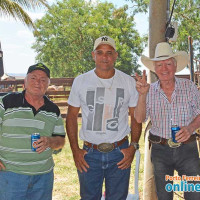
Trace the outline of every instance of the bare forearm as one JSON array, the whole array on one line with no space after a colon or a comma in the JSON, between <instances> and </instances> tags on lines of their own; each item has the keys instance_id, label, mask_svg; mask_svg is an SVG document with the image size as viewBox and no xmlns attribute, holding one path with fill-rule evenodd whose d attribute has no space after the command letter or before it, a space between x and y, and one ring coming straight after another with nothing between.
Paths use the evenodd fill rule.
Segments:
<instances>
[{"instance_id":1,"label":"bare forearm","mask_svg":"<svg viewBox=\"0 0 200 200\"><path fill-rule=\"evenodd\" d=\"M189 127L189 132L192 134L194 131L200 127L200 115L199 115L189 124L188 129Z\"/></svg>"},{"instance_id":2,"label":"bare forearm","mask_svg":"<svg viewBox=\"0 0 200 200\"><path fill-rule=\"evenodd\" d=\"M68 115L66 119L66 128L68 137L72 151L73 152L77 150L78 148L79 150L78 139L78 127L77 118L76 116Z\"/></svg>"},{"instance_id":3,"label":"bare forearm","mask_svg":"<svg viewBox=\"0 0 200 200\"><path fill-rule=\"evenodd\" d=\"M194 131L200 127L200 115L198 115L188 126L184 126L180 128L182 129L179 131L178 132L176 135L176 140L179 142L184 142L188 140L191 136L191 135Z\"/></svg>"},{"instance_id":4,"label":"bare forearm","mask_svg":"<svg viewBox=\"0 0 200 200\"><path fill-rule=\"evenodd\" d=\"M138 101L137 105L135 109L135 115L134 113L135 118L139 124L140 123L141 123L145 120L146 116L146 94L142 95L139 95Z\"/></svg>"},{"instance_id":5,"label":"bare forearm","mask_svg":"<svg viewBox=\"0 0 200 200\"><path fill-rule=\"evenodd\" d=\"M56 136L50 137L42 136L38 141L37 139L37 144L36 146L37 150L35 150L39 153L42 153L44 151L48 148L50 148L54 150L58 150L62 148L64 146L65 142L65 138L60 136Z\"/></svg>"},{"instance_id":6,"label":"bare forearm","mask_svg":"<svg viewBox=\"0 0 200 200\"><path fill-rule=\"evenodd\" d=\"M49 147L55 150L61 149L64 145L65 143L65 138L60 136L53 136L55 137L50 137L49 140Z\"/></svg>"},{"instance_id":7,"label":"bare forearm","mask_svg":"<svg viewBox=\"0 0 200 200\"><path fill-rule=\"evenodd\" d=\"M134 110L136 109L132 108L129 108L129 111L131 119L131 142L138 142L140 138L142 130L142 123L138 123L135 118L134 115Z\"/></svg>"},{"instance_id":8,"label":"bare forearm","mask_svg":"<svg viewBox=\"0 0 200 200\"><path fill-rule=\"evenodd\" d=\"M138 142L140 138L142 130L142 123L138 123L134 117L130 117L132 118L131 121L131 141L136 142Z\"/></svg>"}]
</instances>

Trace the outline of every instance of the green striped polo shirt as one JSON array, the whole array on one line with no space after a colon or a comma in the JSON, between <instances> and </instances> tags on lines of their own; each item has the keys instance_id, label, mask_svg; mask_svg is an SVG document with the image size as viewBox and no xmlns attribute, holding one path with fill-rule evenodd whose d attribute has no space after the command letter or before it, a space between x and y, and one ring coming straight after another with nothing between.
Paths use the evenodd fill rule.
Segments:
<instances>
[{"instance_id":1,"label":"green striped polo shirt","mask_svg":"<svg viewBox=\"0 0 200 200\"><path fill-rule=\"evenodd\" d=\"M11 171L16 173L30 175L37 175L47 173L51 171L54 166L54 162L52 156L53 150L50 148L48 148L43 152L39 154L36 152L31 151L31 133L38 133L42 136L60 136L65 137L65 132L59 108L44 95L44 105L40 109L36 111L34 107L29 104L24 97L25 91L21 93L12 93L2 97L0 100L0 159L5 166L7 171Z\"/></svg>"}]
</instances>

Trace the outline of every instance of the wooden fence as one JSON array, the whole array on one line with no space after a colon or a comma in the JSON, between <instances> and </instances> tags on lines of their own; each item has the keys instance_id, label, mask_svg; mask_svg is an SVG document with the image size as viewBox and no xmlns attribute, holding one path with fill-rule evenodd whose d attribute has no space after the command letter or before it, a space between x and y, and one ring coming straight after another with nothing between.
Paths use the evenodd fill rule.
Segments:
<instances>
[{"instance_id":1,"label":"wooden fence","mask_svg":"<svg viewBox=\"0 0 200 200\"><path fill-rule=\"evenodd\" d=\"M67 109L68 105L67 102L70 92L70 91L74 78L51 78L50 85L50 86L47 91L46 94L53 102L57 104L61 111L61 115L64 119L66 117ZM24 79L18 79L14 80L8 80L0 81L1 95L1 96L9 92L18 91L22 91L24 87ZM81 116L81 114L78 115Z\"/></svg>"},{"instance_id":2,"label":"wooden fence","mask_svg":"<svg viewBox=\"0 0 200 200\"><path fill-rule=\"evenodd\" d=\"M57 104L61 111L61 115L64 119L66 117L67 109L68 105L67 102L70 92L70 91L74 78L51 78L51 81L50 86L46 93L47 96L56 104ZM24 79L17 79L15 80L10 80L0 81L1 95L5 94L8 92L18 91L22 91L23 89L24 83ZM177 77L190 79L190 76L188 75L177 75L179 76ZM79 117L81 117L81 113L79 113Z\"/></svg>"}]
</instances>

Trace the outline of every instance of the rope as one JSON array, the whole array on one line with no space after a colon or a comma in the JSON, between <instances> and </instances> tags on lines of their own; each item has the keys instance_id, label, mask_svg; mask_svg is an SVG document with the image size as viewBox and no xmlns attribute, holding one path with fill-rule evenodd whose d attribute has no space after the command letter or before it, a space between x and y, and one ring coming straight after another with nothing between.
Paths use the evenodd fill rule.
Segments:
<instances>
[{"instance_id":1,"label":"rope","mask_svg":"<svg viewBox=\"0 0 200 200\"><path fill-rule=\"evenodd\" d=\"M166 28L168 27L171 21L172 15L174 10L175 2L177 0L174 0L171 13L170 17L167 23Z\"/></svg>"},{"instance_id":2,"label":"rope","mask_svg":"<svg viewBox=\"0 0 200 200\"><path fill-rule=\"evenodd\" d=\"M179 198L184 199L186 199L177 193L175 192L173 193L179 197Z\"/></svg>"}]
</instances>

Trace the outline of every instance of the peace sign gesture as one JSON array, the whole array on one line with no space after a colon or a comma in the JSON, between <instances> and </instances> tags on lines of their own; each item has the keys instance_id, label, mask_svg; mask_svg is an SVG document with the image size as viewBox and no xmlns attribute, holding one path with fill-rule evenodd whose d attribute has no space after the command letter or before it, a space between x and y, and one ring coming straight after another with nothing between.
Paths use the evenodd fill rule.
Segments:
<instances>
[{"instance_id":1,"label":"peace sign gesture","mask_svg":"<svg viewBox=\"0 0 200 200\"><path fill-rule=\"evenodd\" d=\"M136 84L136 88L139 94L142 95L147 94L149 90L150 84L147 83L146 78L146 70L143 70L143 74L141 78L136 72L136 80L137 80Z\"/></svg>"}]
</instances>

